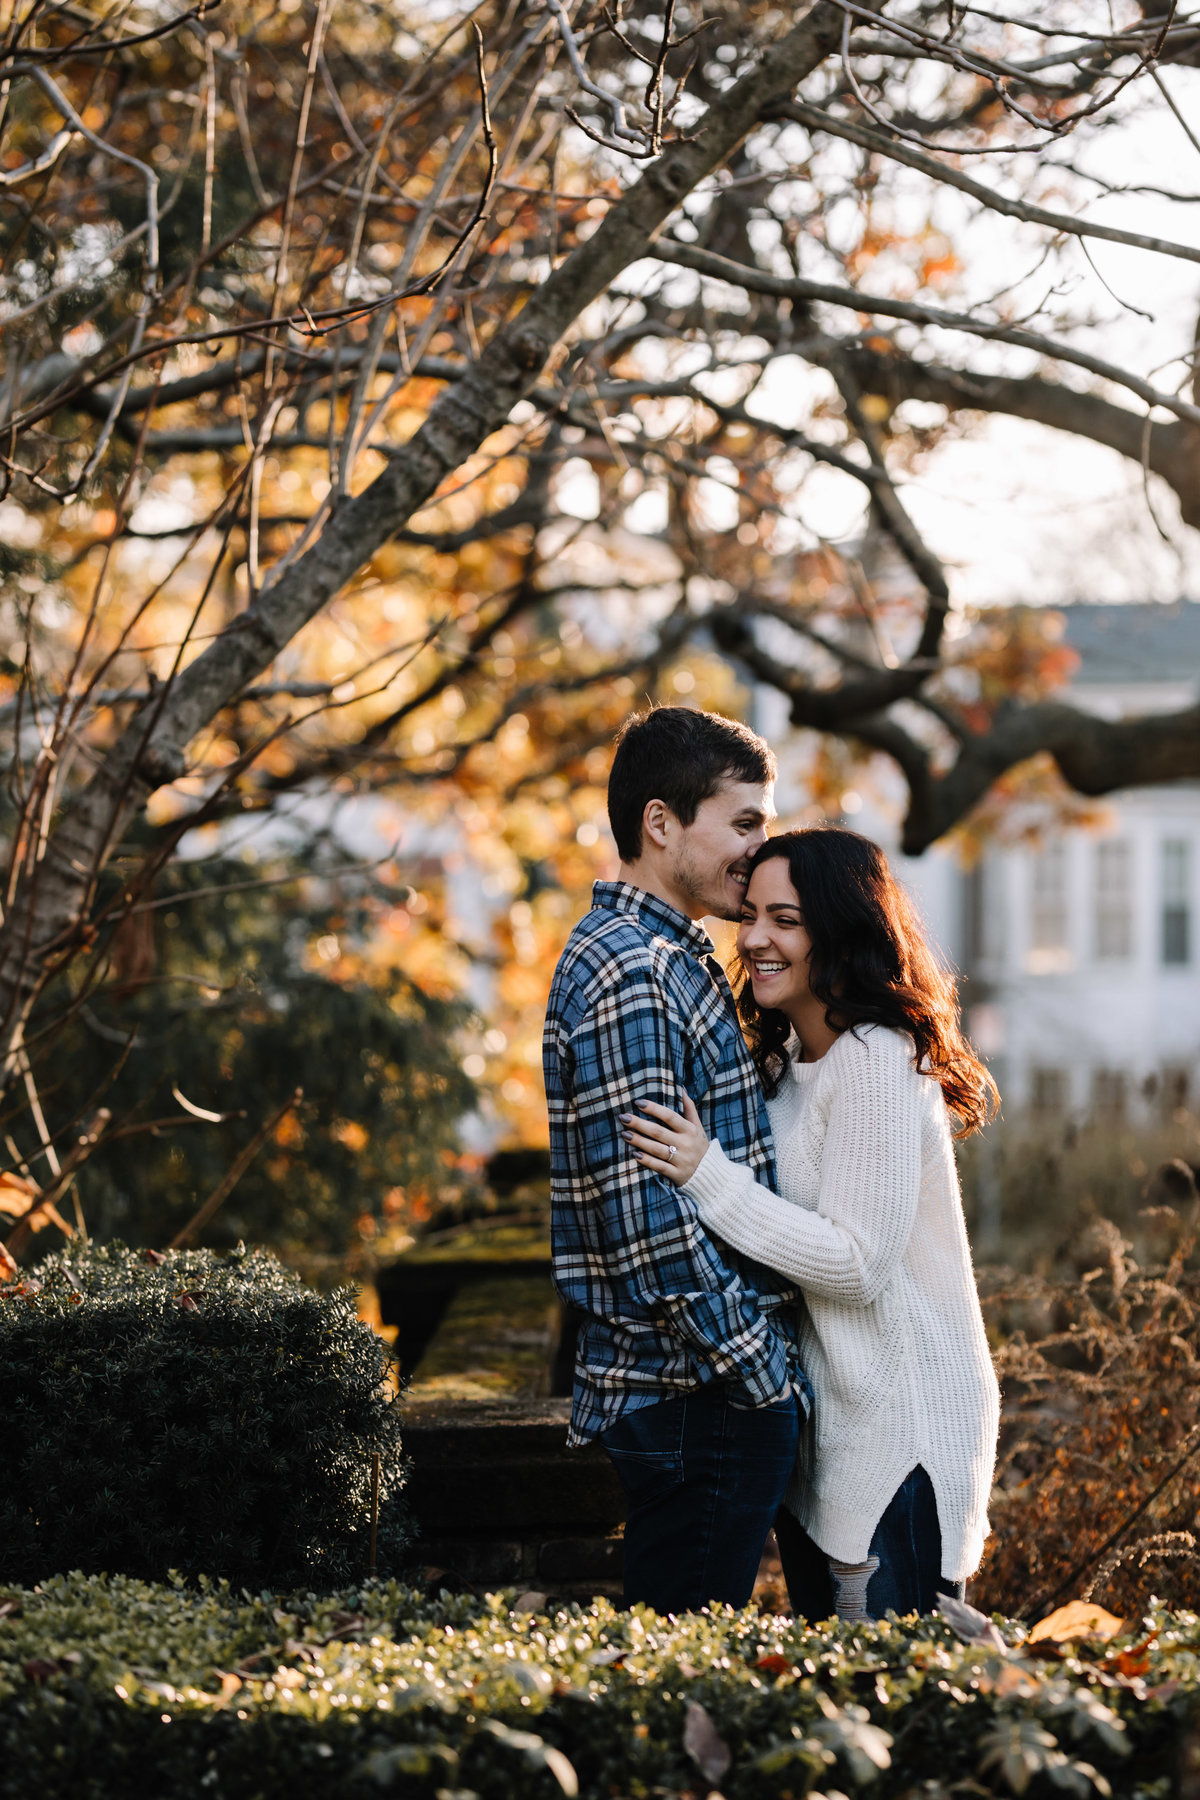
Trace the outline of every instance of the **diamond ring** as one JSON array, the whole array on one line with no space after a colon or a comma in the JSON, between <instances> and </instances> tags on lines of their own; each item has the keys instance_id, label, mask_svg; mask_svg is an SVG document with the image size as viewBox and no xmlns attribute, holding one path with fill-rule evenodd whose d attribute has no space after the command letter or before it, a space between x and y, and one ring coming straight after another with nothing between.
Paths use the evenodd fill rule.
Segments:
<instances>
[{"instance_id":1,"label":"diamond ring","mask_svg":"<svg viewBox=\"0 0 1200 1800\"><path fill-rule=\"evenodd\" d=\"M676 1156L676 1146L672 1145L668 1149L667 1155L668 1157L668 1161L673 1162Z\"/></svg>"}]
</instances>

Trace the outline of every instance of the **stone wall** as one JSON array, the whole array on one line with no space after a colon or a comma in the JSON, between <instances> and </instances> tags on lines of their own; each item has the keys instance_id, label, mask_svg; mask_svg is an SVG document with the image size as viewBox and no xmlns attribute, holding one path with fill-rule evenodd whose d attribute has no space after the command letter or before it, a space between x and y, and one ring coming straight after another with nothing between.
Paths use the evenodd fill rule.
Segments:
<instances>
[{"instance_id":1,"label":"stone wall","mask_svg":"<svg viewBox=\"0 0 1200 1800\"><path fill-rule=\"evenodd\" d=\"M623 1496L615 1473L599 1446L568 1450L565 1442L570 1403L567 1399L546 1398L515 1403L419 1402L406 1407L405 1447L413 1462L407 1494L422 1533L415 1554L429 1572L439 1571L483 1591L507 1585L568 1600L620 1595Z\"/></svg>"}]
</instances>

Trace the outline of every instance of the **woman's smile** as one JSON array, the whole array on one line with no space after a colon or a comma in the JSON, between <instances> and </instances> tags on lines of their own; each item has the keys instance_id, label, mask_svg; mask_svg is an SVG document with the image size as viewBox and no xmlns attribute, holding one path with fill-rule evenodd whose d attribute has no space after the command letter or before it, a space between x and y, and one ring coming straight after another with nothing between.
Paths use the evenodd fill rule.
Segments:
<instances>
[{"instance_id":1,"label":"woman's smile","mask_svg":"<svg viewBox=\"0 0 1200 1800\"><path fill-rule=\"evenodd\" d=\"M788 1011L792 1005L809 999L808 968L811 943L804 924L799 896L791 882L788 865L784 858L771 858L759 864L753 873L743 901L737 947L742 966L747 971L756 1000L761 1006Z\"/></svg>"}]
</instances>

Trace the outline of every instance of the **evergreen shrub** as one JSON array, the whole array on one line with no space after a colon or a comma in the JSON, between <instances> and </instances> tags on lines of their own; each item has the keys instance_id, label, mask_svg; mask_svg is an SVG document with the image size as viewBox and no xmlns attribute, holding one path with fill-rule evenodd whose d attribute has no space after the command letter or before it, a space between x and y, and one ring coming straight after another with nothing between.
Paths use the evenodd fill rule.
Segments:
<instances>
[{"instance_id":1,"label":"evergreen shrub","mask_svg":"<svg viewBox=\"0 0 1200 1800\"><path fill-rule=\"evenodd\" d=\"M399 1492L404 1479L399 1419L385 1345L357 1318L351 1289L319 1295L263 1250L141 1252L111 1244L53 1254L25 1278L0 1286L0 1391L4 1399L0 1529L0 1580L33 1584L58 1571L116 1572L148 1579L205 1574L250 1587L302 1585L327 1589L364 1577L368 1569L373 1452L381 1458L379 1568L395 1573L411 1535Z\"/></svg>"},{"instance_id":2,"label":"evergreen shrub","mask_svg":"<svg viewBox=\"0 0 1200 1800\"><path fill-rule=\"evenodd\" d=\"M966 1643L939 1619L811 1629L788 1619L726 1609L668 1619L599 1602L541 1614L512 1607L513 1595L429 1598L391 1583L369 1583L327 1598L235 1595L226 1585L148 1586L124 1579L55 1577L39 1590L0 1596L0 1800L366 1800L385 1792L421 1800L679 1800L718 1792L728 1800L800 1800L866 1794L869 1800L977 1800L1023 1793L1031 1800L1164 1800L1193 1793L1200 1670L1200 1617L1159 1610L1105 1643L1028 1644L1021 1626Z\"/></svg>"}]
</instances>

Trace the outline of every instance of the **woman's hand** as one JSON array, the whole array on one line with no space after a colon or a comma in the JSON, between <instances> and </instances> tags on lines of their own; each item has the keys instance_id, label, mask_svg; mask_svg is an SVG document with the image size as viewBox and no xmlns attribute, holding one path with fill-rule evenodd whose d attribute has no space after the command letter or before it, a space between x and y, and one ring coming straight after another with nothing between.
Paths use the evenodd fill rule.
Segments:
<instances>
[{"instance_id":1,"label":"woman's hand","mask_svg":"<svg viewBox=\"0 0 1200 1800\"><path fill-rule=\"evenodd\" d=\"M645 1101L637 1103L640 1111L652 1116L643 1119L633 1114L620 1115L626 1141L632 1146L640 1163L678 1186L684 1185L695 1172L710 1145L691 1097L684 1096L684 1117L657 1102Z\"/></svg>"}]
</instances>

